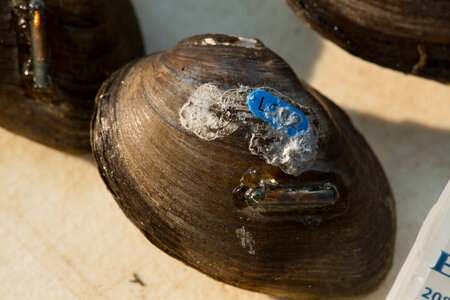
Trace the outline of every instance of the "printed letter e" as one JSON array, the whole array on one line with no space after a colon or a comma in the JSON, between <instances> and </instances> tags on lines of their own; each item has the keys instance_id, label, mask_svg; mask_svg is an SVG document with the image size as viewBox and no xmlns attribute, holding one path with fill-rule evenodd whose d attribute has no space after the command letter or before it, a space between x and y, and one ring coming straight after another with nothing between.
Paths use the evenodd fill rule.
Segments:
<instances>
[{"instance_id":1,"label":"printed letter e","mask_svg":"<svg viewBox=\"0 0 450 300\"><path fill-rule=\"evenodd\" d=\"M450 267L450 259L449 261L450 254L445 252L441 250L441 254L435 266L431 268L431 269L436 271L450 278L450 273L446 273L443 271L444 267Z\"/></svg>"}]
</instances>

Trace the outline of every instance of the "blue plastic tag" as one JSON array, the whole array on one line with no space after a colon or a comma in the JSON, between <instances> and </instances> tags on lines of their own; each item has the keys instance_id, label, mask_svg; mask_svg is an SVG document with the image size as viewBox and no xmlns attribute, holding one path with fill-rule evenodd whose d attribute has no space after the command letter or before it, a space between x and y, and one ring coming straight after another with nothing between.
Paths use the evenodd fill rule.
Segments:
<instances>
[{"instance_id":1,"label":"blue plastic tag","mask_svg":"<svg viewBox=\"0 0 450 300\"><path fill-rule=\"evenodd\" d=\"M249 95L248 100L248 105L250 110L255 116L277 128L285 131L288 135L293 136L298 135L296 134L306 132L309 126L307 118L303 112L278 98L275 96L263 90L256 90Z\"/></svg>"}]
</instances>

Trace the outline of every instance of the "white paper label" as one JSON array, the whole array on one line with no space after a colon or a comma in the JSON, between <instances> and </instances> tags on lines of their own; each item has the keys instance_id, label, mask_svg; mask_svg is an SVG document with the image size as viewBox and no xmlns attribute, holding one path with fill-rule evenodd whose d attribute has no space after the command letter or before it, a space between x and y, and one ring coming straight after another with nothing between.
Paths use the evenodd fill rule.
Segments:
<instances>
[{"instance_id":1,"label":"white paper label","mask_svg":"<svg viewBox=\"0 0 450 300\"><path fill-rule=\"evenodd\" d=\"M416 299L446 300L450 300L450 241L448 241L446 246L437 257L435 265L431 267L431 270L419 294Z\"/></svg>"},{"instance_id":2,"label":"white paper label","mask_svg":"<svg viewBox=\"0 0 450 300\"><path fill-rule=\"evenodd\" d=\"M423 224L415 243L408 256L386 300L450 300L450 180L438 201L430 211Z\"/></svg>"}]
</instances>

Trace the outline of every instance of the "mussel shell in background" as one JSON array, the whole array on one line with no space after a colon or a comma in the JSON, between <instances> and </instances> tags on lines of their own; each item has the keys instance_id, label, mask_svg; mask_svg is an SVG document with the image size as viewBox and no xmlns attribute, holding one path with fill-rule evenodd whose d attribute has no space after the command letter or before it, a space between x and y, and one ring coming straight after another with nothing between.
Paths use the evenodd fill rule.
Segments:
<instances>
[{"instance_id":1,"label":"mussel shell in background","mask_svg":"<svg viewBox=\"0 0 450 300\"><path fill-rule=\"evenodd\" d=\"M344 296L363 294L376 288L388 272L392 261L396 226L395 207L389 184L377 158L343 111L319 93L298 79L287 63L260 42L222 35L200 35L185 39L170 50L145 57L128 64L111 76L99 91L91 131L92 145L102 178L124 212L152 243L170 255L214 278L239 287L270 294L293 297ZM243 88L269 87L292 99L292 105L307 112L317 134L317 155L296 176L290 175L249 150L250 127L262 123L255 117L228 135L208 140L201 138L181 124L182 107L203 88L224 91ZM329 182L337 187L339 198L333 206L326 209L302 209L288 213L263 213L235 199L236 192L249 169L269 170L277 181L293 183L298 188L306 187L312 182Z\"/></svg>"},{"instance_id":2,"label":"mussel shell in background","mask_svg":"<svg viewBox=\"0 0 450 300\"><path fill-rule=\"evenodd\" d=\"M2 0L0 7L0 125L8 130L49 146L68 152L81 153L90 151L89 132L89 124L94 105L95 94L103 81L114 71L132 59L142 55L144 51L139 28L132 6L128 0L109 1L105 0L66 0L62 1L52 0L39 1L15 0ZM45 50L44 56L47 64L50 86L43 88L37 87L33 77L33 70L31 38L32 9L35 2L43 2L40 18Z\"/></svg>"},{"instance_id":3,"label":"mussel shell in background","mask_svg":"<svg viewBox=\"0 0 450 300\"><path fill-rule=\"evenodd\" d=\"M394 1L378 0L367 1L363 0L286 0L296 13L322 35L349 52L362 58L380 65L404 72L436 80L445 83L450 82L450 2L446 0L429 1L425 0L398 0Z\"/></svg>"}]
</instances>

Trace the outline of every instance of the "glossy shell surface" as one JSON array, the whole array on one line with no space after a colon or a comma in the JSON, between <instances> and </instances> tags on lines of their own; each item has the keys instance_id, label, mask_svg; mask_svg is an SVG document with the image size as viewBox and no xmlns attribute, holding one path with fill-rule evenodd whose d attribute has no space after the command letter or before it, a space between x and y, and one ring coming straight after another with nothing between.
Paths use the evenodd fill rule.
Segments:
<instances>
[{"instance_id":1,"label":"glossy shell surface","mask_svg":"<svg viewBox=\"0 0 450 300\"><path fill-rule=\"evenodd\" d=\"M152 243L170 255L214 278L239 287L275 295L310 298L333 296L342 297L366 293L378 286L389 270L392 259L395 235L395 208L390 187L377 158L343 111L315 90L299 80L290 67L278 56L257 40L219 35L201 35L185 39L170 50L145 57L125 66L106 80L98 94L91 135L93 150L103 179L124 212ZM251 93L256 90L264 91L303 112L308 119L308 129L292 137L252 114L247 105Z\"/></svg>"},{"instance_id":2,"label":"glossy shell surface","mask_svg":"<svg viewBox=\"0 0 450 300\"><path fill-rule=\"evenodd\" d=\"M352 54L386 67L447 83L450 81L450 2L446 0L398 0L394 1L380 0L286 0L296 13L321 34Z\"/></svg>"},{"instance_id":3,"label":"glossy shell surface","mask_svg":"<svg viewBox=\"0 0 450 300\"><path fill-rule=\"evenodd\" d=\"M88 1L82 0L2 0L0 6L0 126L39 142L65 151L78 153L90 151L89 134L89 122L93 111L95 95L102 82L114 71L134 58L143 55L143 48L138 24L131 5L128 0L107 1L101 0Z\"/></svg>"}]
</instances>

